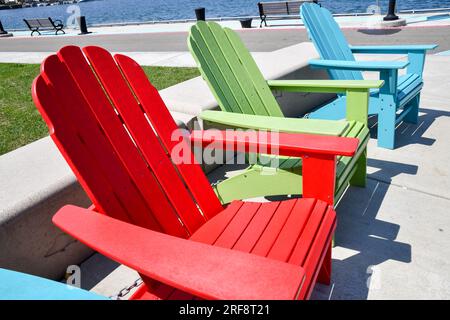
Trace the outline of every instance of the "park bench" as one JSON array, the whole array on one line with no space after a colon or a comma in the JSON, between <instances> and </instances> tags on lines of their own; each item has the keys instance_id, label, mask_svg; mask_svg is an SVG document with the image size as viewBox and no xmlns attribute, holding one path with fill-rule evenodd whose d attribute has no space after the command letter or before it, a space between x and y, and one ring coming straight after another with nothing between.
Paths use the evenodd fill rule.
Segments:
<instances>
[{"instance_id":1,"label":"park bench","mask_svg":"<svg viewBox=\"0 0 450 320\"><path fill-rule=\"evenodd\" d=\"M64 26L62 21L60 20L53 20L53 19L49 17L47 18L27 19L23 19L26 24L30 30L31 31L31 35L32 37L34 33L39 33L37 34L41 35L41 31L50 31L54 30L56 35L60 32L65 33L63 29Z\"/></svg>"},{"instance_id":2,"label":"park bench","mask_svg":"<svg viewBox=\"0 0 450 320\"><path fill-rule=\"evenodd\" d=\"M285 1L263 2L259 2L258 5L261 22L260 25L261 28L263 23L267 26L267 19L274 20L285 19L292 18L292 16L298 17L300 13L300 7L303 3L307 2L311 2L318 3L318 0L308 0L304 1Z\"/></svg>"}]
</instances>

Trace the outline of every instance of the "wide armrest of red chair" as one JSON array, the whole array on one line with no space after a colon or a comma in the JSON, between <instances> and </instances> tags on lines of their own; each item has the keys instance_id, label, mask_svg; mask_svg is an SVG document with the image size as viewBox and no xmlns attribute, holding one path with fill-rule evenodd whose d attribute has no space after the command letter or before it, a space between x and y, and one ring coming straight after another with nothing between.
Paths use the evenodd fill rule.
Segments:
<instances>
[{"instance_id":1,"label":"wide armrest of red chair","mask_svg":"<svg viewBox=\"0 0 450 320\"><path fill-rule=\"evenodd\" d=\"M196 296L206 299L235 299L239 300L278 299L295 299L300 291L305 276L304 269L298 266L246 253L204 244L195 241L174 237L117 220L90 210L69 205L60 209L53 218L54 224L83 243L110 258L135 270L145 276ZM116 235L122 235L119 239Z\"/></svg>"},{"instance_id":2,"label":"wide armrest of red chair","mask_svg":"<svg viewBox=\"0 0 450 320\"><path fill-rule=\"evenodd\" d=\"M306 134L268 132L255 132L227 130L228 131L214 130L194 130L188 138L195 143L201 143L203 147L211 146L226 149L233 147L236 151L237 147L245 148L246 151L254 151L259 152L261 149L265 153L287 156L299 157L311 154L318 154L334 156L353 156L358 148L359 139L355 138L338 137Z\"/></svg>"}]
</instances>

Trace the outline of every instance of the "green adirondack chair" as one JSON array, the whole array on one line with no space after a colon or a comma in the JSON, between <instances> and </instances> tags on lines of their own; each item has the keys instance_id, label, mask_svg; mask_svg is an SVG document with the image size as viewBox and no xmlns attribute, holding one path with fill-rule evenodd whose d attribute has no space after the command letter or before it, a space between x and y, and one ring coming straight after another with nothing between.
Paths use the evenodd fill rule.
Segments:
<instances>
[{"instance_id":1,"label":"green adirondack chair","mask_svg":"<svg viewBox=\"0 0 450 320\"><path fill-rule=\"evenodd\" d=\"M360 144L355 157L340 157L336 168L335 203L339 200L349 184L357 186L365 186L366 174L366 148L369 138L369 131L367 126L368 101L370 88L378 88L383 85L383 81L279 80L266 81L249 52L236 33L213 22L199 22L191 28L188 40L188 46L196 61L203 77L209 86L218 102L222 111L203 111L199 117L212 126L238 128L260 129L294 133L307 133L360 138ZM284 157L280 158L276 167L270 166L264 157L260 157L257 162L252 164L242 173L227 179L216 185L216 192L224 204L234 199L243 199L264 196L301 194L301 159ZM347 119L341 121L285 118L270 89L294 92L323 92L345 94L347 98ZM244 189L237 187L243 183L247 186L253 186Z\"/></svg>"}]
</instances>

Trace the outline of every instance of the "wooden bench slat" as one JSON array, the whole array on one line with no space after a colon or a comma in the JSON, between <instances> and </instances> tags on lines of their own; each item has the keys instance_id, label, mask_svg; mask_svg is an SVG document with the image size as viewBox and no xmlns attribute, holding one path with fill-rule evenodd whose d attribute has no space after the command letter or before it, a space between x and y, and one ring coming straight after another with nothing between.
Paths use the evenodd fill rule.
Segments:
<instances>
[{"instance_id":1,"label":"wooden bench slat","mask_svg":"<svg viewBox=\"0 0 450 320\"><path fill-rule=\"evenodd\" d=\"M317 3L319 1L307 0L300 1L291 1L263 2L259 2L258 5L260 16L261 21L260 26L261 28L263 23L267 26L267 20L273 20L290 18L294 15L298 16L300 13L300 6L304 3L309 2L313 2Z\"/></svg>"}]
</instances>

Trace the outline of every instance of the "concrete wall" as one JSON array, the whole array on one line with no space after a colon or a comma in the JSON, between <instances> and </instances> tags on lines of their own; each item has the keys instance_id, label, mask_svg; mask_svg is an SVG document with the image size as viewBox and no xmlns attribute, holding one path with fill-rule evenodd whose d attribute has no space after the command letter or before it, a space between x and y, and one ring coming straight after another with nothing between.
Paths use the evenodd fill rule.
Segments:
<instances>
[{"instance_id":1,"label":"concrete wall","mask_svg":"<svg viewBox=\"0 0 450 320\"><path fill-rule=\"evenodd\" d=\"M76 264L88 257L93 252L63 233L51 223L52 216L60 207L66 204L75 204L86 207L91 203L77 182L70 169L49 137L32 143L0 157L0 267L7 268L51 278L61 278L69 264Z\"/></svg>"},{"instance_id":2,"label":"concrete wall","mask_svg":"<svg viewBox=\"0 0 450 320\"><path fill-rule=\"evenodd\" d=\"M85 207L89 206L90 202L69 168L49 137L46 137L0 157L0 267L7 268L55 279L62 278L68 265L78 264L91 255L92 251L65 234L51 224L51 218L56 211L65 204L73 204ZM303 43L269 53L255 54L255 59L267 79L323 79L328 77L324 72L311 70L307 65L307 60L318 57L311 43ZM199 77L161 91L162 96L179 125L186 126L192 129L197 116L202 110L218 108L217 103L204 81ZM299 116L315 105L329 99L331 95L303 94L286 94L276 93L278 99L286 116ZM210 171L214 167L206 167L204 171Z\"/></svg>"}]
</instances>

